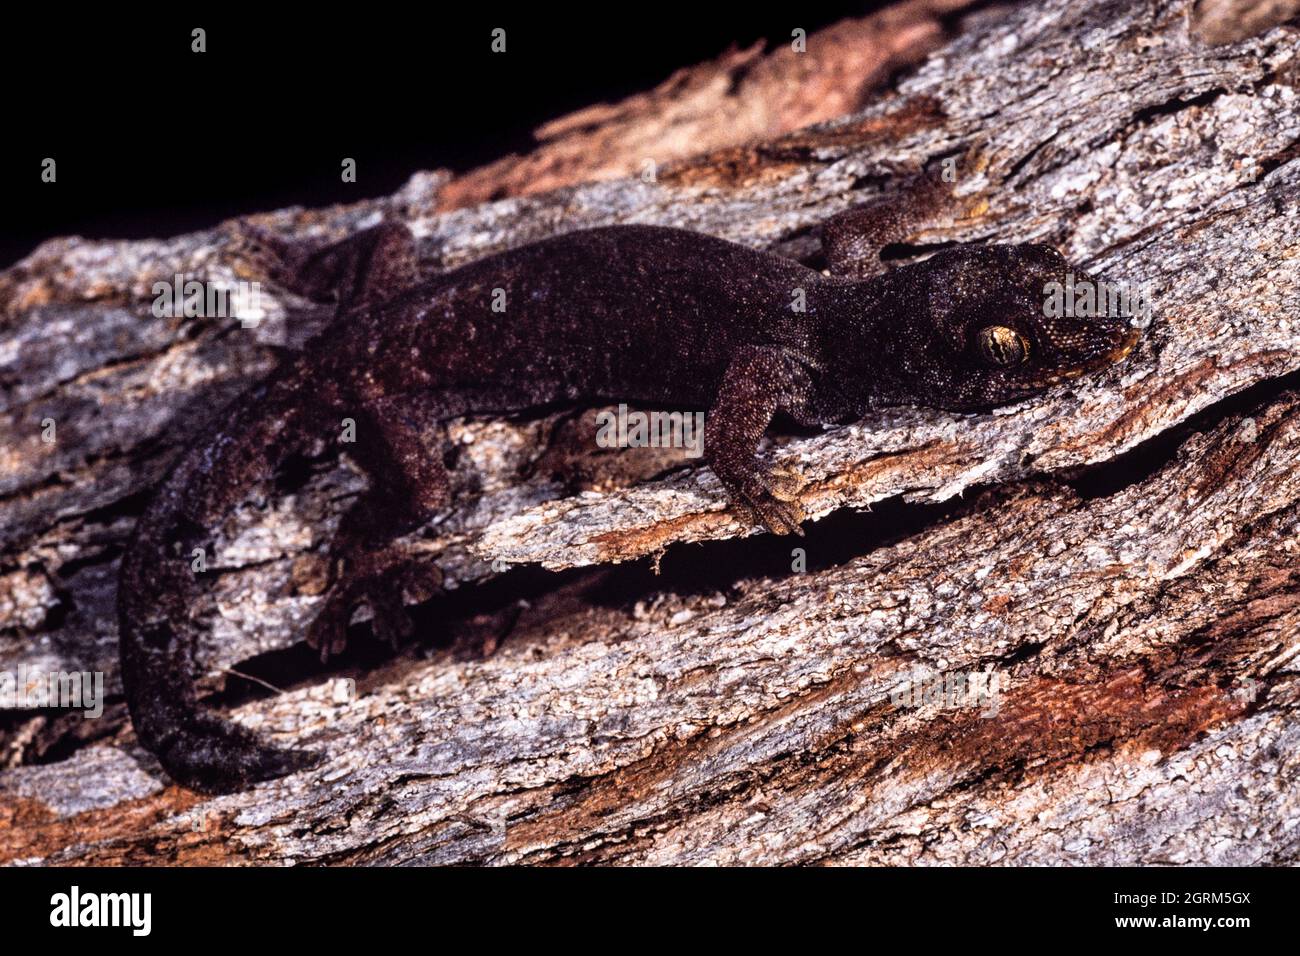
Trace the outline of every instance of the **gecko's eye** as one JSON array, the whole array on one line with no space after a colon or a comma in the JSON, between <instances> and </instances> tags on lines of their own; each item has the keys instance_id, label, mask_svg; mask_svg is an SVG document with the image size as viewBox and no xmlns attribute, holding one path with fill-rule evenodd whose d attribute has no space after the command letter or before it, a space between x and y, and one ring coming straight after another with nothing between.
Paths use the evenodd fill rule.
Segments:
<instances>
[{"instance_id":1,"label":"gecko's eye","mask_svg":"<svg viewBox=\"0 0 1300 956\"><path fill-rule=\"evenodd\" d=\"M1028 340L1014 329L1004 326L988 326L979 331L976 342L980 355L987 363L1003 367L1009 367L1021 364L1028 359L1030 348Z\"/></svg>"}]
</instances>

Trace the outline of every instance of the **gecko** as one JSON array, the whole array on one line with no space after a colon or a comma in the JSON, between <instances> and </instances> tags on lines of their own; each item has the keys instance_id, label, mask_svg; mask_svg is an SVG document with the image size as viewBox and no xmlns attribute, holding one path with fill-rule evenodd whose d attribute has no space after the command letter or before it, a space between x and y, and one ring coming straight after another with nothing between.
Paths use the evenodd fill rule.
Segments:
<instances>
[{"instance_id":1,"label":"gecko","mask_svg":"<svg viewBox=\"0 0 1300 956\"><path fill-rule=\"evenodd\" d=\"M825 269L695 231L648 225L614 225L569 232L482 258L441 274L421 277L412 232L390 220L331 244L294 241L246 223L243 234L271 281L310 300L334 304L335 316L317 335L236 401L179 457L139 517L121 563L118 588L121 676L135 734L173 780L204 794L230 792L318 765L320 752L278 747L200 705L194 681L197 577L189 564L193 548L209 545L224 517L295 452L338 436L340 421L354 421L356 434L346 453L368 478L368 489L347 509L327 550L325 597L304 638L324 659L343 651L353 611L367 606L375 633L394 641L411 633L402 595L440 583L435 566L405 559L392 542L453 505L448 471L418 421L521 413L549 406L614 401L705 410L704 458L741 514L775 534L800 533L799 475L763 464L758 445L777 414L808 426L852 422L879 407L905 405L969 412L1005 405L1126 358L1139 338L1135 326L1122 316L1060 317L1043 308L1047 284L1091 280L1050 245L1029 243L956 245L916 262L887 266L880 254L935 213L935 203L901 197L866 204L830 218L819 229Z\"/></svg>"}]
</instances>

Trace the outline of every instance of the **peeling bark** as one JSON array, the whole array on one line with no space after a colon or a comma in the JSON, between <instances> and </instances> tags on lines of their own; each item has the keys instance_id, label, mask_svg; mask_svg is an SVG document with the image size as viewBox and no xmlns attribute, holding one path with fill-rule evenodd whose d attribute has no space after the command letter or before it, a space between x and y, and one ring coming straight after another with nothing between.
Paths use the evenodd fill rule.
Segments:
<instances>
[{"instance_id":1,"label":"peeling bark","mask_svg":"<svg viewBox=\"0 0 1300 956\"><path fill-rule=\"evenodd\" d=\"M575 227L632 221L686 226L815 261L810 229L832 213L895 187L902 171L957 157L967 214L914 237L917 243L1048 240L1091 271L1154 289L1155 319L1127 364L994 414L967 416L900 408L815 437L776 436L768 452L803 471L810 537L796 544L751 534L733 519L711 474L671 455L593 452L590 411L531 421L457 423L459 509L407 541L445 569L456 591L419 609L426 626L415 649L388 659L364 647L329 672L309 665L296 637L313 612L312 565L361 480L345 463L319 459L288 494L246 504L223 528L203 682L249 727L330 754L323 769L210 801L170 785L134 740L120 702L91 722L39 711L0 717L0 860L12 862L1294 863L1297 858L1300 611L1300 229L1300 30L1269 4L1256 33L1228 36L1221 3L1048 4L989 12L886 94L842 119L677 161L653 183L618 178L458 209L474 191L439 174L419 175L392 198L325 210L269 213L261 221L301 235L343 235L387 214L413 226L430 271ZM202 421L326 319L292 297L263 295L264 322L151 317L152 283L180 272L228 284L247 274L224 229L148 242L50 241L0 278L0 670L103 670L116 691L116 560L149 488ZM934 695L935 675L997 684L992 696ZM230 670L294 686L256 696ZM603 119L573 121L600 145ZM793 546L806 549L807 571L791 571Z\"/></svg>"},{"instance_id":2,"label":"peeling bark","mask_svg":"<svg viewBox=\"0 0 1300 956\"><path fill-rule=\"evenodd\" d=\"M655 89L614 104L598 104L545 124L534 132L539 146L524 156L512 155L448 182L439 192L439 209L449 210L508 196L534 195L583 182L644 174L648 163L658 166L684 160L703 151L745 146L850 113L866 105L893 75L936 49L951 32L945 21L976 5L971 0L904 0L868 16L847 19L805 37L806 49L799 54L787 43L765 53L761 44L729 51L717 60L677 71Z\"/></svg>"}]
</instances>

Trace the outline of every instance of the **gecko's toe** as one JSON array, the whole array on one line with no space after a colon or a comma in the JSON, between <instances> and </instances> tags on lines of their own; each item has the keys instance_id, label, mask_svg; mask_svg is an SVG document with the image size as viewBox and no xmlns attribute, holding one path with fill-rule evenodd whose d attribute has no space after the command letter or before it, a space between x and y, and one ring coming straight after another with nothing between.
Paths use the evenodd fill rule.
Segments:
<instances>
[{"instance_id":1,"label":"gecko's toe","mask_svg":"<svg viewBox=\"0 0 1300 956\"><path fill-rule=\"evenodd\" d=\"M372 633L395 649L414 632L413 622L404 605L404 590L423 595L432 587L436 589L441 583L441 576L435 567L407 564L382 573L343 581L336 586L307 632L306 643L320 652L322 663L344 651L347 645L347 629L357 608L363 605L370 609Z\"/></svg>"},{"instance_id":2,"label":"gecko's toe","mask_svg":"<svg viewBox=\"0 0 1300 956\"><path fill-rule=\"evenodd\" d=\"M305 639L308 646L318 651L323 664L332 656L340 655L347 645L347 627L349 623L352 607L339 595L331 595L327 600L325 606L316 617L308 628Z\"/></svg>"},{"instance_id":3,"label":"gecko's toe","mask_svg":"<svg viewBox=\"0 0 1300 956\"><path fill-rule=\"evenodd\" d=\"M365 589L364 602L369 606L372 616L372 627L374 634L395 650L413 631L413 624L410 616L404 607L401 589L396 580L390 578L386 580L374 582Z\"/></svg>"},{"instance_id":4,"label":"gecko's toe","mask_svg":"<svg viewBox=\"0 0 1300 956\"><path fill-rule=\"evenodd\" d=\"M768 491L750 492L736 499L735 503L746 513L753 523L761 525L772 533L780 535L793 534L802 537L804 533L800 525L806 516L798 502L781 500Z\"/></svg>"},{"instance_id":5,"label":"gecko's toe","mask_svg":"<svg viewBox=\"0 0 1300 956\"><path fill-rule=\"evenodd\" d=\"M805 517L803 510L797 503L772 498L759 504L759 513L765 526L774 534L792 534L802 537L804 533L801 524Z\"/></svg>"},{"instance_id":6,"label":"gecko's toe","mask_svg":"<svg viewBox=\"0 0 1300 956\"><path fill-rule=\"evenodd\" d=\"M414 633L414 625L405 605L408 596L416 603L428 600L443 590L443 574L435 564L404 559L382 574L371 579L364 586L364 602L370 607L373 617L373 627L377 636L388 642L394 650Z\"/></svg>"},{"instance_id":7,"label":"gecko's toe","mask_svg":"<svg viewBox=\"0 0 1300 956\"><path fill-rule=\"evenodd\" d=\"M796 502L805 483L802 475L794 468L783 466L771 468L765 475L765 483L767 492L774 498L783 502Z\"/></svg>"},{"instance_id":8,"label":"gecko's toe","mask_svg":"<svg viewBox=\"0 0 1300 956\"><path fill-rule=\"evenodd\" d=\"M752 516L756 523L761 524L774 534L787 534L804 535L800 525L806 518L798 499L803 483L802 477L791 468L778 467L755 474L739 488L733 499L738 504Z\"/></svg>"},{"instance_id":9,"label":"gecko's toe","mask_svg":"<svg viewBox=\"0 0 1300 956\"><path fill-rule=\"evenodd\" d=\"M414 603L422 603L443 592L444 576L441 570L436 564L411 560L403 563L395 573L395 586Z\"/></svg>"}]
</instances>

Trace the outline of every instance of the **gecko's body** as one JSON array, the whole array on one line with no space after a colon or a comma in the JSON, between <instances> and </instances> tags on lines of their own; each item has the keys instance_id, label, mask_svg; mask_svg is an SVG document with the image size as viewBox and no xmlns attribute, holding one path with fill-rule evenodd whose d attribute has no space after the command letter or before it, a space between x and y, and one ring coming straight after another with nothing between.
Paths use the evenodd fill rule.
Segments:
<instances>
[{"instance_id":1,"label":"gecko's body","mask_svg":"<svg viewBox=\"0 0 1300 956\"><path fill-rule=\"evenodd\" d=\"M562 402L629 401L673 409L707 408L704 454L735 500L775 532L797 531L800 518L792 477L762 469L753 452L775 413L783 411L802 423L850 421L876 405L913 404L961 409L1000 405L1126 355L1135 337L1123 319L1045 319L1043 286L1070 271L1060 255L1043 246L986 246L949 250L921 263L884 272L860 238L874 235L870 221L843 216L826 230L830 277L787 259L698 233L647 226L612 227L571 233L488 258L423 282L415 281L413 243L403 227L383 226L321 251L278 244L275 277L312 298L337 293L340 315L297 356L239 401L177 464L142 517L123 562L119 592L123 679L137 735L175 779L198 790L223 791L305 767L314 755L268 748L247 732L200 709L192 683L194 578L189 558L230 510L297 448L338 435L344 418L356 421L356 443L347 449L371 479L371 488L346 515L331 546L331 592L307 639L324 653L340 651L350 615L358 603L369 603L379 631L403 632L402 590L416 572L386 545L451 503L447 473L410 413L418 407L421 420L520 410Z\"/></svg>"}]
</instances>

